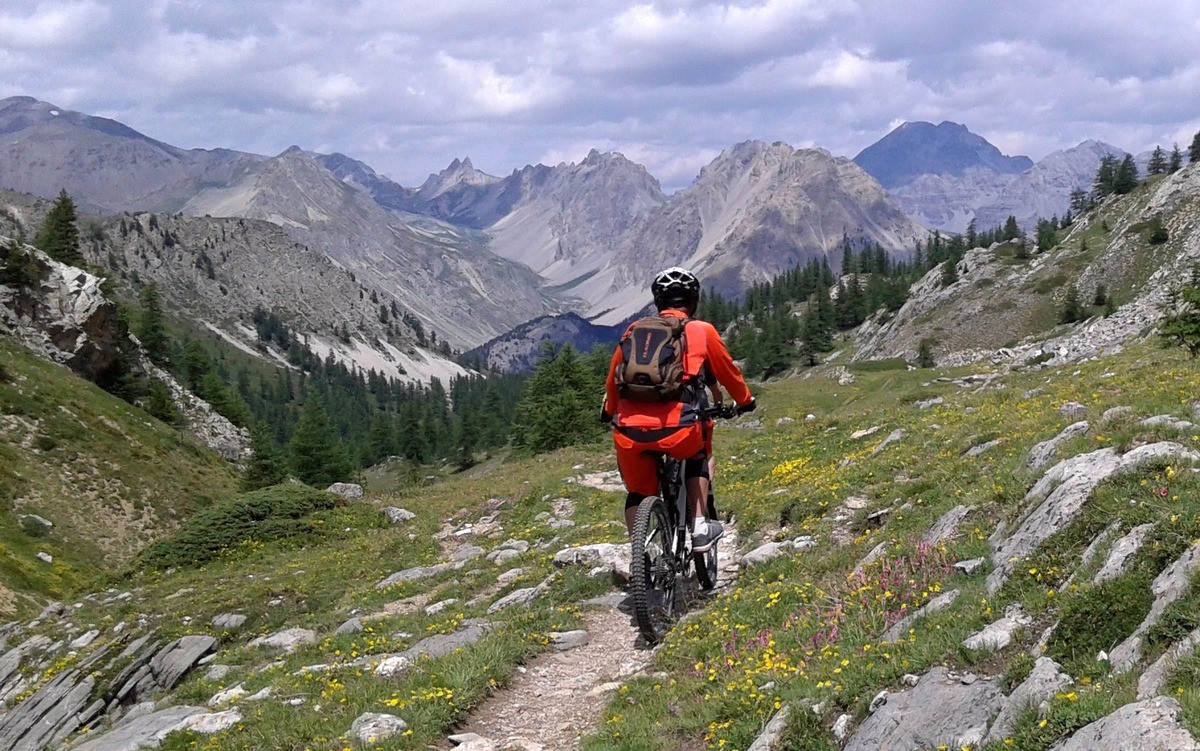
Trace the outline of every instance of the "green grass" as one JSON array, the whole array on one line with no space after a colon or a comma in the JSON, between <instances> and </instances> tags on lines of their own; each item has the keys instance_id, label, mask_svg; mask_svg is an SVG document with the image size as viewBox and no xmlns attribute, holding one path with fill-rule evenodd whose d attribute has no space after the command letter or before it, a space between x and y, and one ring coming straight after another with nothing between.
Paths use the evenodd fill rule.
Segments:
<instances>
[{"instance_id":1,"label":"green grass","mask_svg":"<svg viewBox=\"0 0 1200 751\"><path fill-rule=\"evenodd\" d=\"M719 499L736 520L746 545L809 533L819 546L747 571L734 587L672 629L647 675L630 680L609 699L601 726L582 742L587 751L746 749L778 705L799 708L786 733L791 748L835 748L829 728L841 712L861 720L879 689L900 690L903 676L943 665L995 678L1011 690L1032 667L1026 652L1050 623L1067 618L1047 646L1081 682L1052 701L1044 726L1037 717L1024 717L1011 738L1015 747L1043 751L1061 734L1102 716L1131 697L1132 682L1098 673L1093 650L1108 649L1135 627L1147 610L1146 584L1200 533L1200 480L1182 468L1156 464L1102 483L1079 517L1018 566L1012 580L993 597L983 590L989 566L968 577L950 568L954 561L988 555L991 530L1030 511L1023 497L1037 477L1023 468L1030 446L1055 435L1070 422L1056 411L1066 401L1082 402L1096 418L1108 407L1130 405L1137 415L1097 429L1065 446L1060 456L1169 438L1193 445L1200 437L1138 426L1136 418L1156 414L1187 415L1200 387L1200 368L1180 352L1142 345L1111 361L1006 375L993 389L965 389L931 380L987 368L916 370L865 367L848 387L821 375L758 386L760 430L723 425L717 433ZM341 751L351 720L363 711L393 711L408 720L413 732L380 745L386 750L436 747L492 688L512 680L518 665L542 651L545 631L579 624L578 602L611 587L574 569L556 573L550 559L562 545L622 541L621 497L568 482L574 475L615 468L609 447L598 444L539 456L496 459L425 485L370 492L367 501L291 515L300 535L229 534L223 551L195 566L137 570L115 585L135 593L134 600L101 606L85 600L77 617L103 628L144 615L163 636L201 631L223 639L219 660L235 668L220 684L190 675L175 700L199 702L237 682L306 700L299 708L270 702L242 707L246 717L236 729L206 739L178 734L163 747L173 751L271 748ZM460 653L424 663L396 680L383 681L346 665L359 656L403 651L425 635L453 630L469 618L481 618L497 596L550 579L550 591L531 608L489 616L497 626L483 641ZM483 531L465 539L489 550L511 537L534 545L511 564L525 569L518 581L499 586L500 568L480 557L460 570L380 590L374 584L396 570L443 560L442 543L466 522ZM1128 574L1105 585L1062 586L1094 534L1115 521L1122 532L1144 522L1158 525ZM960 642L1019 602L1036 622L998 655L969 652ZM273 658L243 646L250 637L293 626L314 628L321 638L260 673ZM1150 659L1196 623L1200 597L1194 591L1178 601L1146 642ZM892 644L880 639L889 622L951 588L961 591L953 607L921 621ZM973 508L957 537L933 549L918 543L921 536L939 517L959 503ZM1188 725L1199 725L1198 661L1184 661L1174 680ZM576 527L552 531L540 518L564 499L574 504ZM241 612L249 618L243 634L216 633L209 620L222 612ZM361 634L333 636L344 619L385 611ZM418 518L396 527L381 521L384 504L410 508ZM868 507L835 522L835 513L851 495L867 498ZM847 574L882 541L887 552L855 579ZM881 507L892 510L882 528L867 528L861 519ZM422 605L452 598L459 602L441 613L426 616ZM343 666L327 673L292 675L312 663ZM877 454L876 446L897 427L905 436ZM995 438L1000 443L974 458L966 450ZM916 404L935 395L946 401L924 410ZM224 526L201 524L202 515L192 522L215 536Z\"/></svg>"},{"instance_id":2,"label":"green grass","mask_svg":"<svg viewBox=\"0 0 1200 751\"><path fill-rule=\"evenodd\" d=\"M45 598L60 598L84 586L96 586L103 577L117 572L143 546L175 528L186 516L236 489L236 470L187 436L75 376L65 368L42 361L9 339L0 338L0 357L9 376L0 383L0 617L36 612ZM40 530L20 520L31 513L52 521L50 530ZM55 562L47 565L35 557L38 552L50 553Z\"/></svg>"}]
</instances>

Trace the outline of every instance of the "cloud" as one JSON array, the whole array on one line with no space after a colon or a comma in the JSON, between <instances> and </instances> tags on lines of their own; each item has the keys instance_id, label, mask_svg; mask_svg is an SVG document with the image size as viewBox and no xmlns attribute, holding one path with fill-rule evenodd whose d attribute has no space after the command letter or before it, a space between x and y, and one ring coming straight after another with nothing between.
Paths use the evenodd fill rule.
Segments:
<instances>
[{"instance_id":1,"label":"cloud","mask_svg":"<svg viewBox=\"0 0 1200 751\"><path fill-rule=\"evenodd\" d=\"M0 11L0 96L23 94L120 120L160 140L186 147L228 147L273 155L292 144L345 153L410 186L462 155L493 175L548 159L580 160L591 148L620 151L648 168L668 190L686 185L712 156L744 139L779 140L852 156L904 120L963 122L1007 152L1039 157L1093 137L1136 152L1179 139L1186 146L1199 123L1200 62L1194 51L1200 20L1194 4L1163 0L1122 0L1082 4L1058 0L967 3L956 0L598 0L580 4L533 0L442 0L430 4L387 0L9 0Z\"/></svg>"}]
</instances>

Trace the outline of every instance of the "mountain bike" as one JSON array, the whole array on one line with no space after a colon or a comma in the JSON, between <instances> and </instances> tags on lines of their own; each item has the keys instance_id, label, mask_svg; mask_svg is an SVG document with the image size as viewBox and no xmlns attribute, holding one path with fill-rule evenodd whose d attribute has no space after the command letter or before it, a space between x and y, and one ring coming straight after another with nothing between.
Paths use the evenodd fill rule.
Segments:
<instances>
[{"instance_id":1,"label":"mountain bike","mask_svg":"<svg viewBox=\"0 0 1200 751\"><path fill-rule=\"evenodd\" d=\"M687 500L684 473L684 462L657 452L659 495L646 497L639 505L631 538L631 577L630 582L634 613L640 632L649 643L655 643L677 617L676 588L679 578L687 578L693 566L701 589L710 590L716 586L718 559L716 542L706 552L693 552L691 544L692 509ZM717 405L704 409L704 418L731 418L737 413L734 405ZM714 522L719 520L711 483L706 517Z\"/></svg>"}]
</instances>

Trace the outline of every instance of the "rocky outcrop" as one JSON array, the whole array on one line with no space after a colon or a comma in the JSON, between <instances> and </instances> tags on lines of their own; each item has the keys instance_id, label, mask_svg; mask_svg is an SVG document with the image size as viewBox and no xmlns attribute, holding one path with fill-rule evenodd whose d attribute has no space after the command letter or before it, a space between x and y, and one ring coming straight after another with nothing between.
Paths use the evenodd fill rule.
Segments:
<instances>
[{"instance_id":1,"label":"rocky outcrop","mask_svg":"<svg viewBox=\"0 0 1200 751\"><path fill-rule=\"evenodd\" d=\"M238 428L183 386L169 373L150 362L119 318L116 305L102 294L102 279L80 269L59 263L29 246L15 252L0 238L0 254L19 252L27 254L37 270L37 282L21 289L0 285L0 332L9 335L45 359L65 365L87 380L107 389L117 386L127 374L141 374L166 384L189 429L201 443L229 461L241 461L249 456L249 433L244 429Z\"/></svg>"},{"instance_id":2,"label":"rocky outcrop","mask_svg":"<svg viewBox=\"0 0 1200 751\"><path fill-rule=\"evenodd\" d=\"M1148 700L1125 705L1109 715L1080 729L1065 741L1054 745L1051 751L1092 751L1096 749L1120 749L1124 751L1159 751L1163 749L1174 751L1196 751L1200 746L1178 719L1182 709L1175 699L1167 697L1158 697Z\"/></svg>"}]
</instances>

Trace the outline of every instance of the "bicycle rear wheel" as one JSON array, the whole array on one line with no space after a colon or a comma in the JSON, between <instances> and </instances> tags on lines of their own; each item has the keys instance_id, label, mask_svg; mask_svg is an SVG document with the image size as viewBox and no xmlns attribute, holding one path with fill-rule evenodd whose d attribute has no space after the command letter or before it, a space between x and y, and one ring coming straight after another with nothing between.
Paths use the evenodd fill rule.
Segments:
<instances>
[{"instance_id":1,"label":"bicycle rear wheel","mask_svg":"<svg viewBox=\"0 0 1200 751\"><path fill-rule=\"evenodd\" d=\"M631 541L631 585L634 613L640 631L649 643L657 642L673 615L676 574L674 547L676 537L664 502L656 495L644 499L639 505Z\"/></svg>"}]
</instances>

